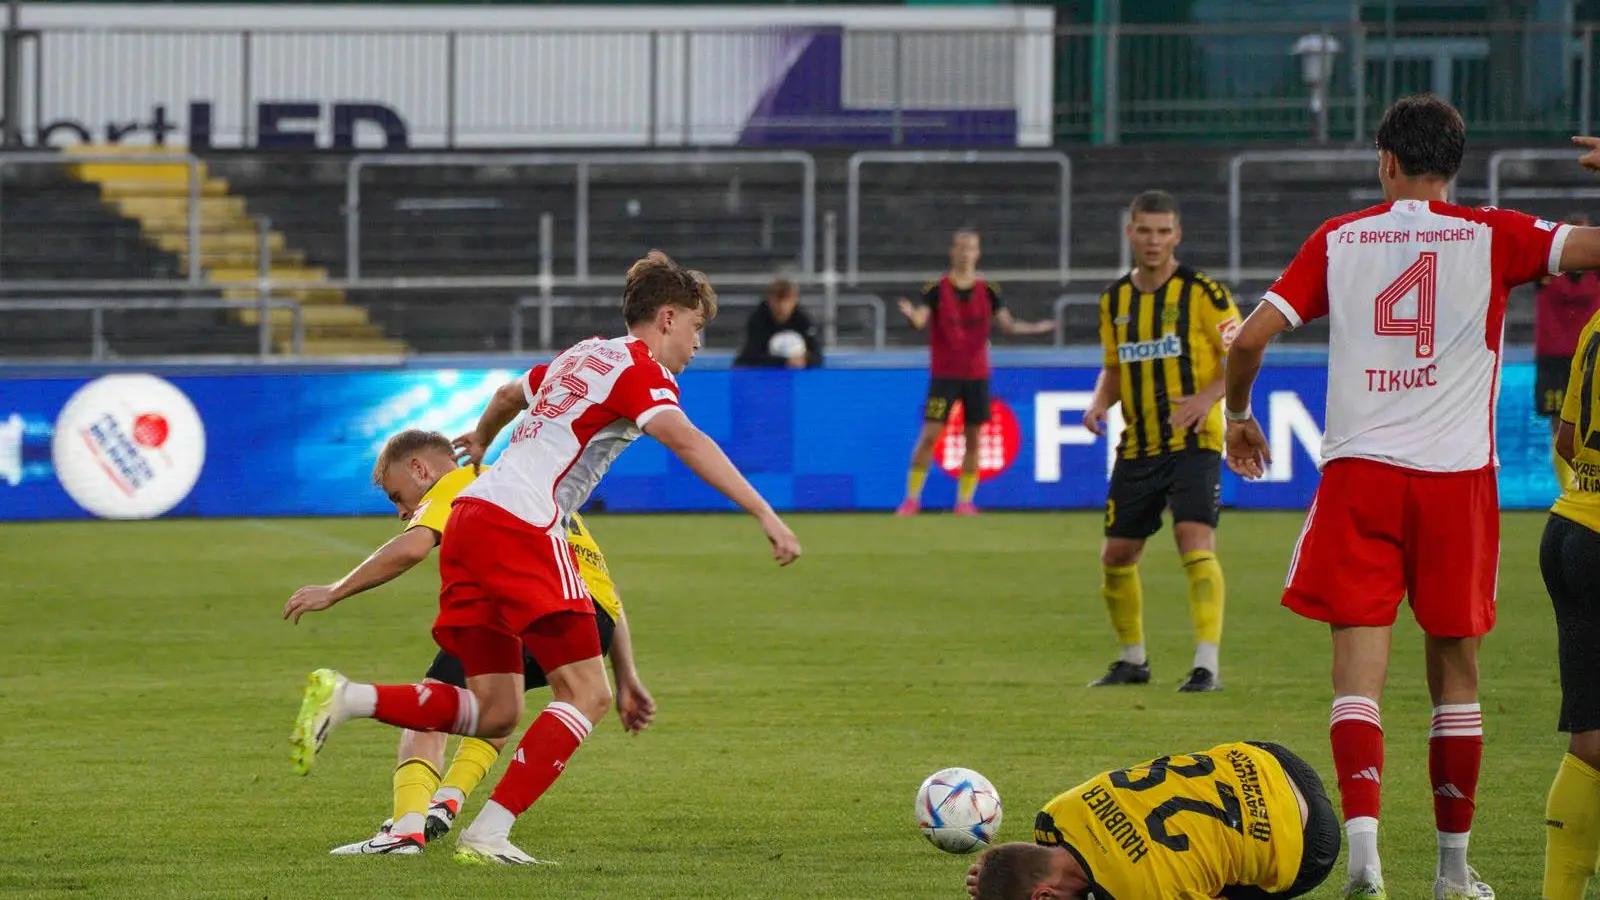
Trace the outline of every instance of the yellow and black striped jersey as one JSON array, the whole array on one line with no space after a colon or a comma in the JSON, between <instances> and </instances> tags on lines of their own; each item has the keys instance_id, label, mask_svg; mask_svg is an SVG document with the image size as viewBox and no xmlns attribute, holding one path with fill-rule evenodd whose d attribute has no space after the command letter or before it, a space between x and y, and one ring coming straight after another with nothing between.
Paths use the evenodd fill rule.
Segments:
<instances>
[{"instance_id":1,"label":"yellow and black striped jersey","mask_svg":"<svg viewBox=\"0 0 1600 900\"><path fill-rule=\"evenodd\" d=\"M1573 424L1575 453L1571 463L1574 476L1552 508L1553 513L1600 532L1600 389L1596 369L1600 367L1600 312L1584 326L1579 336L1561 410L1561 420Z\"/></svg>"},{"instance_id":2,"label":"yellow and black striped jersey","mask_svg":"<svg viewBox=\"0 0 1600 900\"><path fill-rule=\"evenodd\" d=\"M1270 893L1282 892L1295 883L1304 853L1305 840L1299 805L1289 776L1271 752L1247 743L1228 743L1200 753L1162 757L1132 767L1103 773L1052 799L1035 818L1035 843L1066 847L1084 868L1095 900L1193 900L1216 897L1229 885L1255 886Z\"/></svg>"},{"instance_id":3,"label":"yellow and black striped jersey","mask_svg":"<svg viewBox=\"0 0 1600 900\"><path fill-rule=\"evenodd\" d=\"M1099 325L1105 368L1120 375L1120 397L1125 428L1117 451L1125 459L1149 457L1186 449L1223 450L1223 424L1219 402L1195 430L1175 430L1170 420L1181 399L1191 396L1222 375L1224 353L1240 326L1240 315L1227 288L1198 271L1181 265L1167 282L1153 292L1145 293L1135 286L1129 273L1110 286L1100 298Z\"/></svg>"}]
</instances>

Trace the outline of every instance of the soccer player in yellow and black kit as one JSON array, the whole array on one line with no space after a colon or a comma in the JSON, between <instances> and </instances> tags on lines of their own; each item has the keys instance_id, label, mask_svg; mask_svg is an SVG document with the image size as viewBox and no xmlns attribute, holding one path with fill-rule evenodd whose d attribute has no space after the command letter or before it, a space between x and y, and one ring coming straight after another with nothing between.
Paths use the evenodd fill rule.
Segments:
<instances>
[{"instance_id":1,"label":"soccer player in yellow and black kit","mask_svg":"<svg viewBox=\"0 0 1600 900\"><path fill-rule=\"evenodd\" d=\"M1162 757L1130 767L1102 773L1050 800L1035 819L1034 843L1006 843L987 849L969 870L966 884L973 900L1195 900L1222 896L1234 900L1286 900L1312 891L1329 876L1340 850L1340 825L1318 775L1307 763L1276 743L1227 743L1204 752Z\"/></svg>"},{"instance_id":2,"label":"soccer player in yellow and black kit","mask_svg":"<svg viewBox=\"0 0 1600 900\"><path fill-rule=\"evenodd\" d=\"M1177 200L1163 191L1146 191L1132 201L1126 233L1138 260L1135 268L1108 288L1100 299L1100 333L1105 362L1083 424L1096 434L1105 434L1108 413L1120 404L1126 427L1121 436L1108 493L1102 553L1103 595L1122 649L1120 657L1093 686L1149 683L1150 673L1143 637L1142 588L1137 567L1147 539L1160 529L1163 510L1171 509L1177 543L1188 579L1188 596L1197 642L1193 668L1178 690L1197 693L1219 689L1219 652L1224 606L1223 574L1215 553L1215 532L1220 512L1221 454L1224 430L1220 408L1224 354L1241 321L1228 289L1173 256L1182 236Z\"/></svg>"},{"instance_id":3,"label":"soccer player in yellow and black kit","mask_svg":"<svg viewBox=\"0 0 1600 900\"><path fill-rule=\"evenodd\" d=\"M1581 900L1590 877L1600 866L1600 380L1600 316L1590 318L1579 335L1566 386L1555 443L1557 454L1571 466L1573 475L1551 511L1540 549L1540 568L1555 609L1562 698L1558 729L1570 733L1569 746L1547 797L1547 843L1542 897L1546 900Z\"/></svg>"},{"instance_id":4,"label":"soccer player in yellow and black kit","mask_svg":"<svg viewBox=\"0 0 1600 900\"><path fill-rule=\"evenodd\" d=\"M440 542L454 498L478 476L472 467L458 467L450 439L436 432L409 430L391 437L381 452L372 475L407 523L405 529L337 583L300 588L285 605L283 616L297 623L302 614L328 608L341 600L393 580L426 558ZM447 734L403 731L393 780L394 809L392 818L372 838L333 849L333 855L419 854L426 843L447 833L466 798L484 777L507 739L462 738L449 768L441 777ZM637 675L627 622L603 555L581 520L575 514L567 532L581 575L593 600L602 653L611 656L619 713L626 729L636 733L651 724L656 705ZM465 688L466 676L459 660L440 650L426 674L425 681ZM545 674L525 651L525 689L546 686Z\"/></svg>"}]
</instances>

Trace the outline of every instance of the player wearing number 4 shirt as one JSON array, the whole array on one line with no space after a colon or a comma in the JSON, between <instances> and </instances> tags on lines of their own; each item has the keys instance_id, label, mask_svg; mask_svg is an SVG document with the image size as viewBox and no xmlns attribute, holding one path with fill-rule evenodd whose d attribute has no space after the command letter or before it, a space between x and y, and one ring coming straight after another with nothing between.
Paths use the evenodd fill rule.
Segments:
<instances>
[{"instance_id":1,"label":"player wearing number 4 shirt","mask_svg":"<svg viewBox=\"0 0 1600 900\"><path fill-rule=\"evenodd\" d=\"M457 860L474 863L537 864L508 840L511 826L553 783L611 702L591 600L565 535L569 522L616 458L645 432L674 452L687 467L758 519L780 565L794 561L801 552L796 538L711 439L694 427L680 409L676 375L694 358L705 322L715 315L717 297L703 277L655 251L628 270L622 301L627 337L585 340L497 390L474 432L456 442L474 465L502 429L517 417L510 444L493 468L461 492L452 507L440 551L441 607L432 632L437 643L461 662L468 688L437 684L373 685L353 682L328 669L312 672L291 738L295 771L306 775L330 730L352 718L371 718L409 729L497 739L510 734L523 714L524 648L545 674L555 699L528 727L490 801L458 839Z\"/></svg>"},{"instance_id":2,"label":"player wearing number 4 shirt","mask_svg":"<svg viewBox=\"0 0 1600 900\"><path fill-rule=\"evenodd\" d=\"M989 848L969 870L966 884L973 900L1194 900L1217 897L1235 900L1286 900L1308 893L1328 878L1340 849L1338 822L1318 776L1308 764L1277 744L1245 742L1221 745L1205 752L1162 757L1130 767L1102 773L1050 800L1035 819L1034 843L1006 843Z\"/></svg>"},{"instance_id":3,"label":"player wearing number 4 shirt","mask_svg":"<svg viewBox=\"0 0 1600 900\"><path fill-rule=\"evenodd\" d=\"M1328 220L1311 236L1241 329L1226 362L1227 464L1242 476L1260 477L1270 459L1267 443L1250 410L1250 393L1268 342L1280 332L1325 315L1330 321L1327 402L1322 479L1290 561L1283 604L1303 616L1332 625L1334 694L1330 734L1350 849L1347 897L1386 897L1376 845L1384 739L1378 703L1387 673L1391 628L1403 596L1424 631L1433 716L1428 752L1438 843L1436 898L1489 898L1494 894L1466 865L1483 742L1477 680L1477 643L1494 624L1499 540L1494 431L1504 317L1509 290L1548 273L1600 267L1600 230L1557 224L1509 210L1464 208L1445 201L1464 154L1465 128L1458 112L1439 97L1423 95L1400 99L1386 113L1376 135L1379 177L1387 203Z\"/></svg>"}]
</instances>

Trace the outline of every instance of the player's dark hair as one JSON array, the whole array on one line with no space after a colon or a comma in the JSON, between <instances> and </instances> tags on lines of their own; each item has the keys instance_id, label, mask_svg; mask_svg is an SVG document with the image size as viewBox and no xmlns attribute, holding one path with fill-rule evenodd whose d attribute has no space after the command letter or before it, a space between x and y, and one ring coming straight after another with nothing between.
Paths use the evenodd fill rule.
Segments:
<instances>
[{"instance_id":1,"label":"player's dark hair","mask_svg":"<svg viewBox=\"0 0 1600 900\"><path fill-rule=\"evenodd\" d=\"M622 296L622 306L625 323L630 326L653 319L662 307L670 305L689 310L700 309L708 323L717 313L717 295L702 272L681 267L663 252L653 250L629 267Z\"/></svg>"},{"instance_id":2,"label":"player's dark hair","mask_svg":"<svg viewBox=\"0 0 1600 900\"><path fill-rule=\"evenodd\" d=\"M957 229L952 233L951 242L952 245L961 238L968 236L981 241L981 236L977 228L969 226L964 226Z\"/></svg>"},{"instance_id":3,"label":"player's dark hair","mask_svg":"<svg viewBox=\"0 0 1600 900\"><path fill-rule=\"evenodd\" d=\"M1181 218L1180 207L1177 199L1169 193L1161 190L1147 190L1137 195L1129 205L1129 219L1138 214L1145 213L1157 214L1168 213L1173 215L1175 219Z\"/></svg>"},{"instance_id":4,"label":"player's dark hair","mask_svg":"<svg viewBox=\"0 0 1600 900\"><path fill-rule=\"evenodd\" d=\"M454 450L449 439L440 432L417 429L408 429L392 436L381 450L373 470L372 478L374 485L380 485L389 468L394 464L425 452L439 452L454 459Z\"/></svg>"},{"instance_id":5,"label":"player's dark hair","mask_svg":"<svg viewBox=\"0 0 1600 900\"><path fill-rule=\"evenodd\" d=\"M1447 101L1430 92L1400 98L1393 103L1385 113L1376 132L1375 142L1377 149L1393 153L1403 174L1409 177L1435 177L1447 180L1454 178L1461 166L1465 148L1465 125L1460 113Z\"/></svg>"},{"instance_id":6,"label":"player's dark hair","mask_svg":"<svg viewBox=\"0 0 1600 900\"><path fill-rule=\"evenodd\" d=\"M1052 851L1049 847L1023 842L1012 842L994 846L983 852L977 862L979 869L976 900L1029 900L1037 886L1049 876Z\"/></svg>"}]
</instances>

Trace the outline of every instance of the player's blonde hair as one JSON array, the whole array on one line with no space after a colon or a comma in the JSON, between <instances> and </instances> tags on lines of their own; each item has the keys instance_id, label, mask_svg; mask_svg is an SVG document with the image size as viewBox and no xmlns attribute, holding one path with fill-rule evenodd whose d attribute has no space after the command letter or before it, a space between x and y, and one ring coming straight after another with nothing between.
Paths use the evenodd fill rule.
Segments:
<instances>
[{"instance_id":1,"label":"player's blonde hair","mask_svg":"<svg viewBox=\"0 0 1600 900\"><path fill-rule=\"evenodd\" d=\"M419 429L408 429L390 437L380 452L373 469L372 480L375 485L381 485L384 477L391 466L425 452L436 452L454 458L454 450L450 440L441 433Z\"/></svg>"},{"instance_id":2,"label":"player's blonde hair","mask_svg":"<svg viewBox=\"0 0 1600 900\"><path fill-rule=\"evenodd\" d=\"M653 250L629 267L622 296L622 305L625 323L630 326L652 319L662 307L669 305L688 310L701 310L707 323L717 314L717 295L704 274L697 270L685 269L659 250Z\"/></svg>"},{"instance_id":3,"label":"player's blonde hair","mask_svg":"<svg viewBox=\"0 0 1600 900\"><path fill-rule=\"evenodd\" d=\"M1029 900L1038 884L1050 876L1052 848L1025 842L1011 842L993 846L982 853L977 862L979 869L976 900Z\"/></svg>"}]
</instances>

